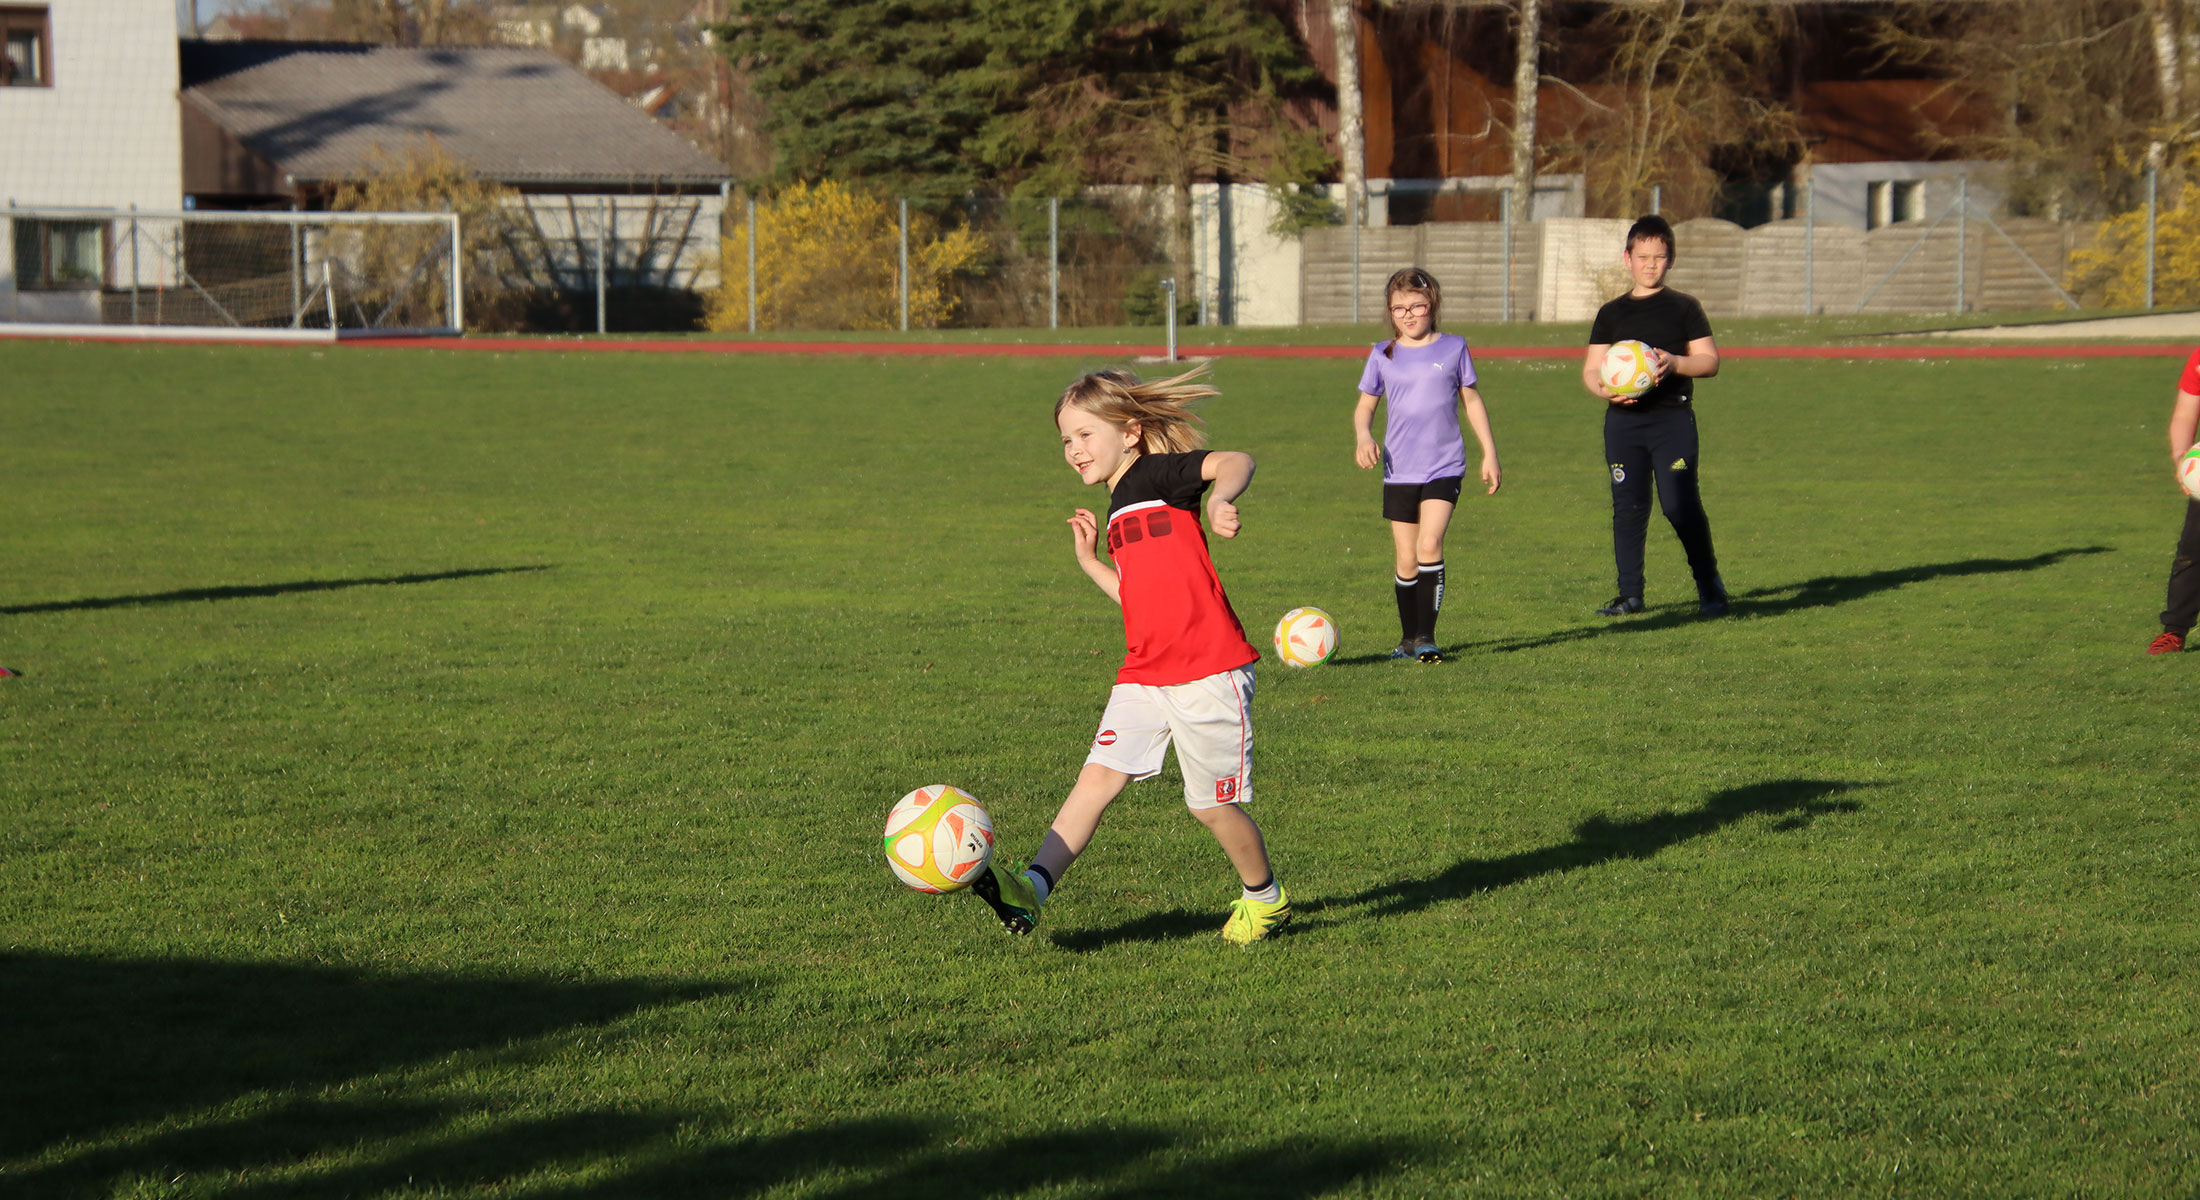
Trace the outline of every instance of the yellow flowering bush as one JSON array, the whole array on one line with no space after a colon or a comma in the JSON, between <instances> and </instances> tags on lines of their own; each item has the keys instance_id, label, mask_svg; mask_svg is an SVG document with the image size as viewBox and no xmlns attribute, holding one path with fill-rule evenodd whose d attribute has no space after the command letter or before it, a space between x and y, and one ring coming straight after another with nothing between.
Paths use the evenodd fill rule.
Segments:
<instances>
[{"instance_id":1,"label":"yellow flowering bush","mask_svg":"<svg viewBox=\"0 0 2200 1200\"><path fill-rule=\"evenodd\" d=\"M2145 304L2146 250L2146 212L2141 208L2107 221L2089 244L2071 255L2072 292L2089 307L2136 308ZM2200 304L2200 205L2158 209L2155 234L2155 303L2170 306Z\"/></svg>"},{"instance_id":2,"label":"yellow flowering bush","mask_svg":"<svg viewBox=\"0 0 2200 1200\"><path fill-rule=\"evenodd\" d=\"M757 205L757 329L762 330L805 329L887 330L899 326L898 209L888 201L829 180L814 184L798 184ZM937 327L954 315L958 300L951 287L954 276L975 266L988 250L984 237L967 227L941 231L933 219L911 212L909 314L911 327ZM737 207L728 213L729 233L722 240L721 285L707 296L705 327L719 332L748 328L748 231L745 214Z\"/></svg>"}]
</instances>

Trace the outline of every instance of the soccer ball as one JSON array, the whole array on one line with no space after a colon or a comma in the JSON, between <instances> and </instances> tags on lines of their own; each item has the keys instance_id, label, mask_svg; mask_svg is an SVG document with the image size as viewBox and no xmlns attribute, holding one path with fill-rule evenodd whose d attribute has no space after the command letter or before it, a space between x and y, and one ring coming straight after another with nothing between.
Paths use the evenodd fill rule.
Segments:
<instances>
[{"instance_id":1,"label":"soccer ball","mask_svg":"<svg viewBox=\"0 0 2200 1200\"><path fill-rule=\"evenodd\" d=\"M1622 340L1608 346L1600 370L1601 380L1608 390L1624 398L1638 397L1648 391L1657 380L1651 361L1650 348L1639 340Z\"/></svg>"},{"instance_id":2,"label":"soccer ball","mask_svg":"<svg viewBox=\"0 0 2200 1200\"><path fill-rule=\"evenodd\" d=\"M1277 655L1288 667L1311 667L1327 662L1334 654L1338 646L1338 630L1333 618L1323 610L1310 606L1291 609L1279 621L1275 629L1274 642Z\"/></svg>"},{"instance_id":3,"label":"soccer ball","mask_svg":"<svg viewBox=\"0 0 2200 1200\"><path fill-rule=\"evenodd\" d=\"M2200 500L2200 444L2196 444L2192 449L2188 450L2178 463L2177 473L2180 484L2186 493L2196 500Z\"/></svg>"},{"instance_id":4,"label":"soccer ball","mask_svg":"<svg viewBox=\"0 0 2200 1200\"><path fill-rule=\"evenodd\" d=\"M989 864L994 840L990 817L974 797L958 788L942 784L919 788L902 797L889 811L882 842L890 866L896 876L909 887L926 893L944 893L963 889Z\"/></svg>"}]
</instances>

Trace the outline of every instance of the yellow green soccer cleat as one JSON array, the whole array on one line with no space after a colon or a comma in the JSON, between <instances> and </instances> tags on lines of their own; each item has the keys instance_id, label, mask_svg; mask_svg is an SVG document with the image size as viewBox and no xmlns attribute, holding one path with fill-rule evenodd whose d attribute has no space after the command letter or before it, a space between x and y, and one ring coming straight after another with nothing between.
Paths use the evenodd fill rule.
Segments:
<instances>
[{"instance_id":1,"label":"yellow green soccer cleat","mask_svg":"<svg viewBox=\"0 0 2200 1200\"><path fill-rule=\"evenodd\" d=\"M1040 905L1035 885L1025 876L1023 865L1012 861L1000 863L1001 871L990 866L972 881L969 888L991 907L1004 928L1013 934L1028 934L1038 921Z\"/></svg>"},{"instance_id":2,"label":"yellow green soccer cleat","mask_svg":"<svg viewBox=\"0 0 2200 1200\"><path fill-rule=\"evenodd\" d=\"M1235 944L1244 945L1270 937L1290 922L1292 916L1288 894L1280 889L1278 901L1272 904L1248 899L1233 901L1231 914L1222 930L1222 938Z\"/></svg>"}]
</instances>

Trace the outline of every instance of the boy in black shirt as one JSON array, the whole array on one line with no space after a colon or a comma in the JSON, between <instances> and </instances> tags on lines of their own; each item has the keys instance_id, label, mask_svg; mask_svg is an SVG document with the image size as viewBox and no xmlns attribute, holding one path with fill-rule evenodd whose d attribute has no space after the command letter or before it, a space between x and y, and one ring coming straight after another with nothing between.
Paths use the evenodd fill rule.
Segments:
<instances>
[{"instance_id":1,"label":"boy in black shirt","mask_svg":"<svg viewBox=\"0 0 2200 1200\"><path fill-rule=\"evenodd\" d=\"M1619 594L1597 613L1620 617L1644 611L1644 555L1653 479L1662 510L1682 542L1698 591L1700 613L1723 616L1729 609L1698 487L1699 447L1692 401L1694 379L1716 375L1720 359L1707 318L1695 298L1664 287L1664 276L1675 258L1672 226L1656 215L1636 220L1628 231L1624 262L1634 284L1629 293L1602 305L1593 325L1581 375L1586 390L1608 404L1604 429L1605 452L1612 479L1613 535ZM1621 397L1604 387L1600 372L1608 347L1625 339L1648 344L1657 382L1639 397Z\"/></svg>"}]
</instances>

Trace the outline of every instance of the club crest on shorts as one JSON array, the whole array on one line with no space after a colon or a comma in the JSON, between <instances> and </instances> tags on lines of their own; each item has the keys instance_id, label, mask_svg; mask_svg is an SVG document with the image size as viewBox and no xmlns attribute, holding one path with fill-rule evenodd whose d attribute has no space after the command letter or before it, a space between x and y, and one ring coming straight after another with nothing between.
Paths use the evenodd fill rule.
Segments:
<instances>
[{"instance_id":1,"label":"club crest on shorts","mask_svg":"<svg viewBox=\"0 0 2200 1200\"><path fill-rule=\"evenodd\" d=\"M1116 731L1112 729L1102 729L1095 738L1095 745L1104 747L1115 745L1118 736Z\"/></svg>"},{"instance_id":2,"label":"club crest on shorts","mask_svg":"<svg viewBox=\"0 0 2200 1200\"><path fill-rule=\"evenodd\" d=\"M1216 799L1217 803L1227 803L1232 802L1237 798L1238 788L1238 780L1234 777L1217 780L1215 785Z\"/></svg>"},{"instance_id":3,"label":"club crest on shorts","mask_svg":"<svg viewBox=\"0 0 2200 1200\"><path fill-rule=\"evenodd\" d=\"M1623 466L1619 464L1611 464L1610 469L1612 478L1615 483L1624 483L1626 479L1626 474Z\"/></svg>"}]
</instances>

